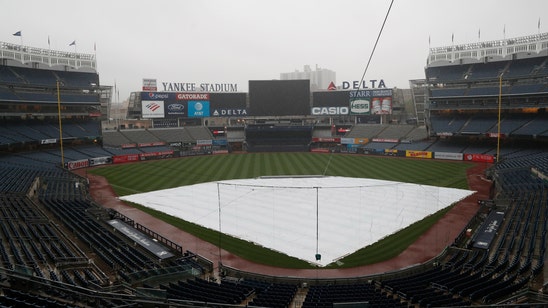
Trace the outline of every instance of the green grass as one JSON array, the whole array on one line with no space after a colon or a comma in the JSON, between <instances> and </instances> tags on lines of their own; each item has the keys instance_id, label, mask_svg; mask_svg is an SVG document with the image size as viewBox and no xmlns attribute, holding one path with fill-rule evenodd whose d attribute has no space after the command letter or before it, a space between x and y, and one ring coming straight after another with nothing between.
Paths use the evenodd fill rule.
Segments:
<instances>
[{"instance_id":1,"label":"green grass","mask_svg":"<svg viewBox=\"0 0 548 308\"><path fill-rule=\"evenodd\" d=\"M238 154L189 157L177 159L153 161L90 169L90 173L105 176L119 196L220 180L250 178L268 175L323 175L378 179L464 189L468 189L466 178L466 170L472 164L460 162L456 162L354 155L307 153L256 153L252 154ZM308 263L236 238L231 237L140 205L132 205L142 210L200 238L216 245L222 244L222 248L242 257L259 263L288 268L311 268ZM339 265L333 264L328 267L352 267L379 262L396 256L404 250L450 209L446 208L376 243L362 249L342 259Z\"/></svg>"}]
</instances>

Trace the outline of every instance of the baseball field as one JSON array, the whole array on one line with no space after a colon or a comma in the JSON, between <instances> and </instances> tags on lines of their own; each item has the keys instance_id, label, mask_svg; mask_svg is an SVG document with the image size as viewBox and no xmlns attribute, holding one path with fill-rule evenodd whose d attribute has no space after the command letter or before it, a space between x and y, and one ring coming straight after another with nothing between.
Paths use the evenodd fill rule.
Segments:
<instances>
[{"instance_id":1,"label":"baseball field","mask_svg":"<svg viewBox=\"0 0 548 308\"><path fill-rule=\"evenodd\" d=\"M104 176L119 196L208 182L224 180L254 178L260 176L287 175L322 175L377 179L463 189L468 189L465 170L473 164L461 162L439 161L427 159L417 159L339 154L301 153L251 153L245 154L210 155L151 161L90 169L89 173ZM253 244L185 221L137 204L132 205L202 239L215 244L221 242L224 249L254 262L288 268L310 268L314 266L307 262ZM375 263L392 258L403 251L447 212L450 206L376 243L361 249L328 266L333 268L352 267Z\"/></svg>"}]
</instances>

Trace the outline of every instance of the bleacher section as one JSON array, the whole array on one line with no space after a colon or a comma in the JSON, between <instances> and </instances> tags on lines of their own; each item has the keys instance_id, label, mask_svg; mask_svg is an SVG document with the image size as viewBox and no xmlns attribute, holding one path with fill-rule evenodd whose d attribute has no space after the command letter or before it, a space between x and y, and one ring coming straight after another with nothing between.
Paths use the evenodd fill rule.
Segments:
<instances>
[{"instance_id":1,"label":"bleacher section","mask_svg":"<svg viewBox=\"0 0 548 308\"><path fill-rule=\"evenodd\" d=\"M0 145L14 144L15 145L29 143L35 143L39 144L50 143L56 143L60 136L59 124L42 121L21 121L17 122L9 121L5 121L0 124ZM62 123L63 139L76 140L74 139L89 140L94 140L100 137L100 122L91 120L89 121L66 121Z\"/></svg>"},{"instance_id":2,"label":"bleacher section","mask_svg":"<svg viewBox=\"0 0 548 308\"><path fill-rule=\"evenodd\" d=\"M126 137L127 136L119 131L103 131L102 135L103 139L103 143L105 146L118 147L119 147L124 144L128 144L132 143L132 141Z\"/></svg>"},{"instance_id":3,"label":"bleacher section","mask_svg":"<svg viewBox=\"0 0 548 308\"><path fill-rule=\"evenodd\" d=\"M431 135L446 136L471 135L479 135L494 134L498 132L498 120L497 115L490 115L472 114L467 116L462 115L453 117L432 115L430 119L431 125ZM523 137L528 137L545 136L548 132L548 121L544 115L535 115L505 114L501 116L500 133L506 136Z\"/></svg>"},{"instance_id":4,"label":"bleacher section","mask_svg":"<svg viewBox=\"0 0 548 308\"><path fill-rule=\"evenodd\" d=\"M447 116L434 116L434 115L430 118L431 124L431 128L433 133L447 134L458 134L466 122L467 122L468 118L463 116L458 116L458 115L446 117Z\"/></svg>"},{"instance_id":5,"label":"bleacher section","mask_svg":"<svg viewBox=\"0 0 548 308\"><path fill-rule=\"evenodd\" d=\"M424 140L428 138L428 133L426 127L427 126L419 126L415 127L406 135L404 137L405 140L414 141L419 141Z\"/></svg>"},{"instance_id":6,"label":"bleacher section","mask_svg":"<svg viewBox=\"0 0 548 308\"><path fill-rule=\"evenodd\" d=\"M544 263L546 244L545 232L548 226L544 223L538 223L539 220L544 222L548 209L545 205L548 197L542 188L548 184L532 176L530 172L518 170L513 166L509 170L503 164L497 166L500 178L497 180L502 194L510 194L503 197L512 200L508 206L497 209L509 213L500 227L500 235L490 250L454 250L443 264L428 271L408 277L385 280L378 284L382 287L398 294L413 304L440 306L456 304L461 305L468 305L473 301L480 301L486 305L501 297L506 296L524 287L541 269ZM524 166L531 163L532 156L527 158L528 162ZM542 157L548 157L545 152Z\"/></svg>"},{"instance_id":7,"label":"bleacher section","mask_svg":"<svg viewBox=\"0 0 548 308\"><path fill-rule=\"evenodd\" d=\"M372 138L378 136L379 133L386 128L387 125L377 125L363 124L361 125L355 125L353 126L351 131L346 134L345 137L354 138Z\"/></svg>"},{"instance_id":8,"label":"bleacher section","mask_svg":"<svg viewBox=\"0 0 548 308\"><path fill-rule=\"evenodd\" d=\"M471 116L468 120L463 126L460 131L461 134L474 135L484 134L497 124L497 117L493 115L476 114Z\"/></svg>"},{"instance_id":9,"label":"bleacher section","mask_svg":"<svg viewBox=\"0 0 548 308\"><path fill-rule=\"evenodd\" d=\"M434 141L431 141L427 140L425 141L419 141L407 143L400 143L392 148L398 150L402 151L411 150L424 151L429 150Z\"/></svg>"},{"instance_id":10,"label":"bleacher section","mask_svg":"<svg viewBox=\"0 0 548 308\"><path fill-rule=\"evenodd\" d=\"M368 284L355 284L351 285L323 285L310 287L302 307L304 308L321 307L335 307L335 304L346 303L353 303L357 307L408 307L407 301L402 302L398 299L395 299L387 293L379 291L374 285Z\"/></svg>"},{"instance_id":11,"label":"bleacher section","mask_svg":"<svg viewBox=\"0 0 548 308\"><path fill-rule=\"evenodd\" d=\"M429 151L436 152L460 153L463 153L464 150L467 146L467 144L461 142L457 143L452 141L444 140L439 140L435 142L428 148Z\"/></svg>"},{"instance_id":12,"label":"bleacher section","mask_svg":"<svg viewBox=\"0 0 548 308\"><path fill-rule=\"evenodd\" d=\"M199 126L197 127L165 128L149 129L137 129L115 130L107 130L103 131L103 144L112 147L120 147L123 145L131 144L150 143L160 142L171 143L177 142L190 143L196 143L197 140L210 140L215 139L207 127Z\"/></svg>"},{"instance_id":13,"label":"bleacher section","mask_svg":"<svg viewBox=\"0 0 548 308\"><path fill-rule=\"evenodd\" d=\"M512 132L513 135L520 136L536 136L543 135L545 136L548 131L548 116L540 115L535 118L529 122Z\"/></svg>"},{"instance_id":14,"label":"bleacher section","mask_svg":"<svg viewBox=\"0 0 548 308\"><path fill-rule=\"evenodd\" d=\"M147 130L145 129L135 129L131 130L127 130L119 131L120 134L124 135L126 139L130 141L130 143L145 143L156 142L160 141L159 139Z\"/></svg>"},{"instance_id":15,"label":"bleacher section","mask_svg":"<svg viewBox=\"0 0 548 308\"><path fill-rule=\"evenodd\" d=\"M545 76L546 72L545 69L548 64L546 57L535 57L531 58L517 59L516 60L466 64L429 67L425 68L425 73L426 77L429 82L442 84L447 83L452 83L464 81L471 81L492 80L497 79L501 74L506 78L524 78Z\"/></svg>"},{"instance_id":16,"label":"bleacher section","mask_svg":"<svg viewBox=\"0 0 548 308\"><path fill-rule=\"evenodd\" d=\"M40 69L34 69L22 67L0 65L0 82L13 86L26 86L30 85L35 86L56 87L58 79L63 85L63 87L74 88L90 88L94 85L99 85L99 77L97 73L93 73L70 71L60 71Z\"/></svg>"},{"instance_id":17,"label":"bleacher section","mask_svg":"<svg viewBox=\"0 0 548 308\"><path fill-rule=\"evenodd\" d=\"M189 126L185 128L193 140L209 140L213 139L213 136L211 132L207 127L201 126Z\"/></svg>"},{"instance_id":18,"label":"bleacher section","mask_svg":"<svg viewBox=\"0 0 548 308\"><path fill-rule=\"evenodd\" d=\"M502 117L500 125L500 132L505 135L509 135L513 132L519 128L527 125L527 123L534 119L534 116L525 114L521 115L507 114ZM497 124L487 131L487 133L497 133L499 128Z\"/></svg>"},{"instance_id":19,"label":"bleacher section","mask_svg":"<svg viewBox=\"0 0 548 308\"><path fill-rule=\"evenodd\" d=\"M193 138L189 133L187 129L183 128L156 128L149 131L154 135L160 140L170 143L175 142L180 142L189 143L195 140Z\"/></svg>"},{"instance_id":20,"label":"bleacher section","mask_svg":"<svg viewBox=\"0 0 548 308\"><path fill-rule=\"evenodd\" d=\"M411 132L415 127L411 125L387 125L376 137L376 138L387 139L399 139L403 136L405 136Z\"/></svg>"}]
</instances>

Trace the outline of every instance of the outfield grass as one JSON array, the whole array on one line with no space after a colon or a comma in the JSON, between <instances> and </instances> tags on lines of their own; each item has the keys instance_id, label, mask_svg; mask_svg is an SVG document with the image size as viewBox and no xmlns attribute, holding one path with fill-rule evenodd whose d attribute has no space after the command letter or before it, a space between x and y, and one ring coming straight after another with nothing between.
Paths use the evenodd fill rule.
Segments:
<instances>
[{"instance_id":1,"label":"outfield grass","mask_svg":"<svg viewBox=\"0 0 548 308\"><path fill-rule=\"evenodd\" d=\"M466 169L472 165L470 163L354 155L306 153L252 153L209 156L201 156L127 164L91 169L90 173L105 176L119 196L214 181L250 178L269 175L323 175L378 179L421 184L464 189L468 189L466 178ZM134 206L181 229L216 245L222 242L222 248L242 257L259 263L290 268L307 268L312 267L308 263L227 235L220 235L217 231L210 230L140 205ZM450 209L446 208L403 230L340 260L340 264L333 264L327 267L352 267L379 262L396 256L404 250Z\"/></svg>"}]
</instances>

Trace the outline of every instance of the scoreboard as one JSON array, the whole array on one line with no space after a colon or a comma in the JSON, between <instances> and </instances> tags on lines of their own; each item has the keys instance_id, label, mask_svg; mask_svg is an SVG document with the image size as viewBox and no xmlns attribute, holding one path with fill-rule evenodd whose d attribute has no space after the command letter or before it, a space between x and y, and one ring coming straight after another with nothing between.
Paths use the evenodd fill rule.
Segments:
<instances>
[{"instance_id":1,"label":"scoreboard","mask_svg":"<svg viewBox=\"0 0 548 308\"><path fill-rule=\"evenodd\" d=\"M370 89L310 92L310 80L254 80L249 82L249 93L233 92L212 92L208 93L186 92L140 92L141 104L141 116L146 119L228 117L264 116L276 117L281 116L340 116L375 117L392 114L392 89Z\"/></svg>"},{"instance_id":2,"label":"scoreboard","mask_svg":"<svg viewBox=\"0 0 548 308\"><path fill-rule=\"evenodd\" d=\"M255 116L275 116L304 115L309 115L310 111L310 80L253 80L249 82L249 95L250 115Z\"/></svg>"}]
</instances>

